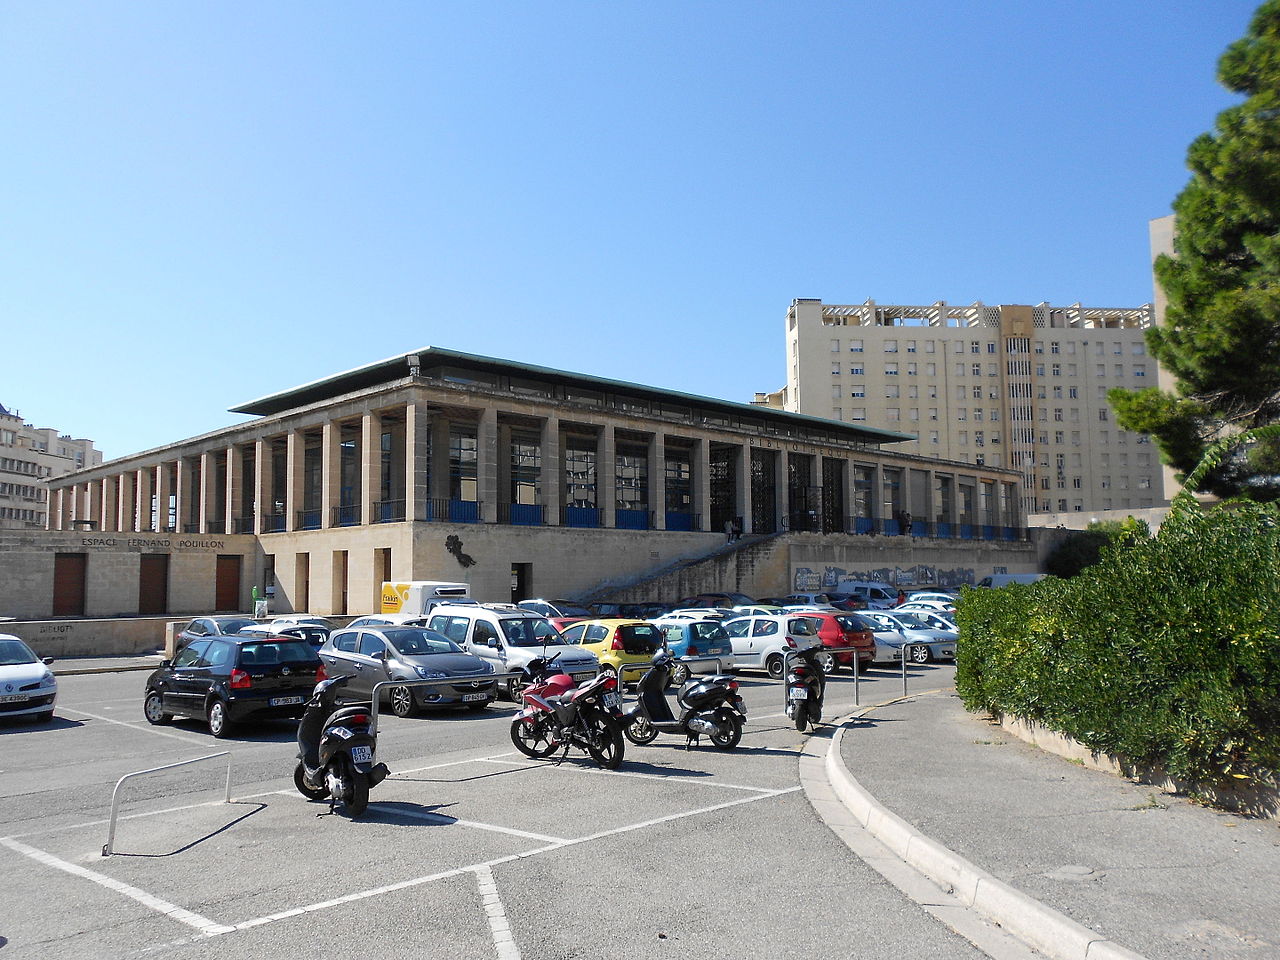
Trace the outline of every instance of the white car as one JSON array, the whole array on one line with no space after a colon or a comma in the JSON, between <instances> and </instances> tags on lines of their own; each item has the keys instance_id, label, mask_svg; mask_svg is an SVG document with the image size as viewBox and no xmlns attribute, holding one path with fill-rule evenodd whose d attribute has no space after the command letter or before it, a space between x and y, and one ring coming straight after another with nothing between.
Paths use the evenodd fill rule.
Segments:
<instances>
[{"instance_id":1,"label":"white car","mask_svg":"<svg viewBox=\"0 0 1280 960\"><path fill-rule=\"evenodd\" d=\"M785 654L787 650L808 647L819 641L817 637L817 625L814 619L796 615L775 615L771 616L745 616L725 621L723 625L731 640L735 669L764 669L772 679L782 679Z\"/></svg>"},{"instance_id":2,"label":"white car","mask_svg":"<svg viewBox=\"0 0 1280 960\"><path fill-rule=\"evenodd\" d=\"M922 611L946 613L955 611L954 602L946 602L935 600L920 600L910 599L901 605L893 608L893 612L916 611Z\"/></svg>"},{"instance_id":3,"label":"white car","mask_svg":"<svg viewBox=\"0 0 1280 960\"><path fill-rule=\"evenodd\" d=\"M953 613L948 613L916 610L911 612L915 618L936 629L943 630L958 634L958 629Z\"/></svg>"},{"instance_id":4,"label":"white car","mask_svg":"<svg viewBox=\"0 0 1280 960\"><path fill-rule=\"evenodd\" d=\"M883 630L899 633L903 638L903 642L911 645L910 656L915 663L926 663L932 660L944 659L955 660L957 633L931 627L910 613L879 611L859 611L858 616L873 624L877 631ZM897 656L889 656L890 661L900 661L901 649ZM877 635L877 658L880 653L880 643Z\"/></svg>"},{"instance_id":5,"label":"white car","mask_svg":"<svg viewBox=\"0 0 1280 960\"><path fill-rule=\"evenodd\" d=\"M302 613L275 616L269 622L270 626L277 629L295 626L306 626L311 625L323 627L329 630L333 630L333 624L324 617Z\"/></svg>"},{"instance_id":6,"label":"white car","mask_svg":"<svg viewBox=\"0 0 1280 960\"><path fill-rule=\"evenodd\" d=\"M908 595L907 602L912 602L926 600L933 600L954 605L956 598L954 594L941 591L914 591Z\"/></svg>"},{"instance_id":7,"label":"white car","mask_svg":"<svg viewBox=\"0 0 1280 960\"><path fill-rule=\"evenodd\" d=\"M56 679L47 666L53 662L53 658L39 658L19 637L0 633L0 718L32 717L37 722L50 722L53 718L57 687Z\"/></svg>"},{"instance_id":8,"label":"white car","mask_svg":"<svg viewBox=\"0 0 1280 960\"><path fill-rule=\"evenodd\" d=\"M402 625L425 626L429 620L429 615L410 613L381 613L357 617L348 624L346 628L377 627L389 625Z\"/></svg>"}]
</instances>

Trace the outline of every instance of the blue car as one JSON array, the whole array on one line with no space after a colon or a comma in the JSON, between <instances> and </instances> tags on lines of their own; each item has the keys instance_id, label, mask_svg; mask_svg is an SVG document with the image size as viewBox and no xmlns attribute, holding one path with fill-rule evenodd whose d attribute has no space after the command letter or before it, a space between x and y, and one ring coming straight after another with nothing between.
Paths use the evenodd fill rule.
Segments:
<instances>
[{"instance_id":1,"label":"blue car","mask_svg":"<svg viewBox=\"0 0 1280 960\"><path fill-rule=\"evenodd\" d=\"M732 647L730 637L718 621L707 619L683 619L677 620L660 619L652 621L662 634L665 648L675 657L718 656L721 661L704 661L692 663L677 662L672 674L672 682L678 685L687 682L691 673L717 673L733 668Z\"/></svg>"}]
</instances>

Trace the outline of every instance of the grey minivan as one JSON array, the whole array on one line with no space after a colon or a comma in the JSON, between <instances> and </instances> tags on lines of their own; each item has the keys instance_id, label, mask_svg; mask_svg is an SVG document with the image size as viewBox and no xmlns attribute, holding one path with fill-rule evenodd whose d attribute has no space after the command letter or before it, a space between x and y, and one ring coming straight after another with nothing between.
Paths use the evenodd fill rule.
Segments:
<instances>
[{"instance_id":1,"label":"grey minivan","mask_svg":"<svg viewBox=\"0 0 1280 960\"><path fill-rule=\"evenodd\" d=\"M345 701L371 700L374 685L387 680L457 679L450 684L383 687L381 697L398 717L406 717L423 707L465 706L475 710L483 709L498 696L493 666L482 659L466 652L446 636L420 626L385 625L335 631L318 652L327 676L345 676L351 678L341 698Z\"/></svg>"}]
</instances>

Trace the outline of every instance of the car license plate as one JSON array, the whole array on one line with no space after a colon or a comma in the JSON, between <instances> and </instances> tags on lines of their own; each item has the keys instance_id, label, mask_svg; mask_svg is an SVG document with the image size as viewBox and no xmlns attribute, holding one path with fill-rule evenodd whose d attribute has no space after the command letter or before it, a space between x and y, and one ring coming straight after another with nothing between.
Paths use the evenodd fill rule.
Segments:
<instances>
[{"instance_id":1,"label":"car license plate","mask_svg":"<svg viewBox=\"0 0 1280 960\"><path fill-rule=\"evenodd\" d=\"M9 695L5 696L0 696L0 703L24 702L30 698L26 695Z\"/></svg>"},{"instance_id":2,"label":"car license plate","mask_svg":"<svg viewBox=\"0 0 1280 960\"><path fill-rule=\"evenodd\" d=\"M484 693L468 693L462 695L462 702L468 702L479 701L488 699L488 694Z\"/></svg>"},{"instance_id":3,"label":"car license plate","mask_svg":"<svg viewBox=\"0 0 1280 960\"><path fill-rule=\"evenodd\" d=\"M351 747L351 757L353 762L358 763L372 763L372 748L368 746L359 745Z\"/></svg>"},{"instance_id":4,"label":"car license plate","mask_svg":"<svg viewBox=\"0 0 1280 960\"><path fill-rule=\"evenodd\" d=\"M620 706L620 699L618 695L615 691L608 691L604 693L602 698L604 706L608 708L616 708Z\"/></svg>"},{"instance_id":5,"label":"car license plate","mask_svg":"<svg viewBox=\"0 0 1280 960\"><path fill-rule=\"evenodd\" d=\"M789 689L789 700L806 700L808 697L808 692L806 687L797 687Z\"/></svg>"},{"instance_id":6,"label":"car license plate","mask_svg":"<svg viewBox=\"0 0 1280 960\"><path fill-rule=\"evenodd\" d=\"M271 698L269 702L270 706L275 706L296 705L304 702L304 698L300 696L290 696L286 697L281 697Z\"/></svg>"}]
</instances>

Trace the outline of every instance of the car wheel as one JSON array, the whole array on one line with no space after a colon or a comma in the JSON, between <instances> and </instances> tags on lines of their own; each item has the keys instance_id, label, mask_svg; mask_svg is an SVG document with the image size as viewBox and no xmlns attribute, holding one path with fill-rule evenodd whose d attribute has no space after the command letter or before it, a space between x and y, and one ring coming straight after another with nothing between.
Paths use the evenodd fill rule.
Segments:
<instances>
[{"instance_id":1,"label":"car wheel","mask_svg":"<svg viewBox=\"0 0 1280 960\"><path fill-rule=\"evenodd\" d=\"M690 668L687 664L681 663L677 663L673 669L671 675L671 684L681 686L689 680L691 673Z\"/></svg>"},{"instance_id":2,"label":"car wheel","mask_svg":"<svg viewBox=\"0 0 1280 960\"><path fill-rule=\"evenodd\" d=\"M924 664L929 662L931 658L930 648L924 644L916 644L912 646L911 659L914 663L920 664Z\"/></svg>"},{"instance_id":3,"label":"car wheel","mask_svg":"<svg viewBox=\"0 0 1280 960\"><path fill-rule=\"evenodd\" d=\"M415 709L412 690L406 686L390 687L389 696L391 710L397 717L406 718L414 715Z\"/></svg>"},{"instance_id":4,"label":"car wheel","mask_svg":"<svg viewBox=\"0 0 1280 960\"><path fill-rule=\"evenodd\" d=\"M159 691L151 690L146 695L144 702L144 716L150 724L157 725L170 722L174 718L172 714L164 711L162 696Z\"/></svg>"},{"instance_id":5,"label":"car wheel","mask_svg":"<svg viewBox=\"0 0 1280 960\"><path fill-rule=\"evenodd\" d=\"M527 685L527 678L523 675L519 677L513 677L507 680L505 686L505 691L508 698L516 703L520 702L522 693Z\"/></svg>"},{"instance_id":6,"label":"car wheel","mask_svg":"<svg viewBox=\"0 0 1280 960\"><path fill-rule=\"evenodd\" d=\"M772 654L766 660L765 667L767 674L771 679L780 680L783 674L783 657L779 654Z\"/></svg>"},{"instance_id":7,"label":"car wheel","mask_svg":"<svg viewBox=\"0 0 1280 960\"><path fill-rule=\"evenodd\" d=\"M221 739L228 736L232 725L228 717L226 704L221 700L216 700L208 707L207 720L211 734L216 738Z\"/></svg>"},{"instance_id":8,"label":"car wheel","mask_svg":"<svg viewBox=\"0 0 1280 960\"><path fill-rule=\"evenodd\" d=\"M828 652L822 652L817 654L816 659L818 665L824 674L832 675L838 672L839 668L839 663L835 655Z\"/></svg>"}]
</instances>

